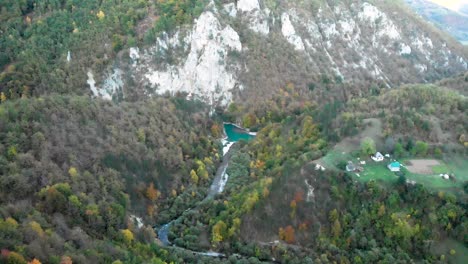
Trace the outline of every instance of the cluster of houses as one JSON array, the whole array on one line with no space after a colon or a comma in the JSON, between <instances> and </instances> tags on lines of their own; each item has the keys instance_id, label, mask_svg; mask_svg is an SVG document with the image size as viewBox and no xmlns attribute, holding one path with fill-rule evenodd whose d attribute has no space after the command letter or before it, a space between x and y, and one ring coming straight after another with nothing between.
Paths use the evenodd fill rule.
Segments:
<instances>
[{"instance_id":1,"label":"cluster of houses","mask_svg":"<svg viewBox=\"0 0 468 264\"><path fill-rule=\"evenodd\" d=\"M399 172L401 169L402 164L397 161L393 161L387 165L387 167L390 171L395 172ZM390 154L385 154L385 157L382 153L378 152L370 158L376 162L380 162L384 161L385 158L390 158ZM351 172L358 171L362 171L363 169L362 167L353 165L353 162L349 161L346 167L346 171ZM364 161L360 161L361 166L366 164L366 162Z\"/></svg>"}]
</instances>

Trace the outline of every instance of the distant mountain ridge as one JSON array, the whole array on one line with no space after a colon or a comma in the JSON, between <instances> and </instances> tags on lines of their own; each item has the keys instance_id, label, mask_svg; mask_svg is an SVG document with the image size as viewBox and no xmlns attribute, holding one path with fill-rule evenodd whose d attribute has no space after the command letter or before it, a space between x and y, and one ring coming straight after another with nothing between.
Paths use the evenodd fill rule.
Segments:
<instances>
[{"instance_id":1,"label":"distant mountain ridge","mask_svg":"<svg viewBox=\"0 0 468 264\"><path fill-rule=\"evenodd\" d=\"M468 5L462 6L457 12L448 9L426 0L405 0L414 10L424 18L433 23L438 27L443 30L449 33L462 43L466 45L468 44Z\"/></svg>"}]
</instances>

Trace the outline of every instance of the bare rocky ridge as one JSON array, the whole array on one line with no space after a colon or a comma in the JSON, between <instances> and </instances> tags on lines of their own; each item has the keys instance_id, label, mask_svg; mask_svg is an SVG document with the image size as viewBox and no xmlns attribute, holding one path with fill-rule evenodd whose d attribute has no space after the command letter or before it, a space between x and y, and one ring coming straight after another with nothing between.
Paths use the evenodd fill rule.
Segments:
<instances>
[{"instance_id":1,"label":"bare rocky ridge","mask_svg":"<svg viewBox=\"0 0 468 264\"><path fill-rule=\"evenodd\" d=\"M170 35L163 34L152 47L131 49L128 56L115 63L106 75L104 83L96 85L93 94L109 99L116 96L127 98L139 98L156 94L168 94L184 93L193 98L198 98L212 105L225 107L232 101L256 101L273 93L280 87L290 82L304 89L311 83L319 83L326 79L334 83L351 84L355 87L350 96L360 96L372 84L377 83L381 88L398 86L403 83L430 82L467 70L468 55L462 46L448 39L408 10L406 6L387 1L349 1L337 3L333 1L306 1L302 3L283 1L275 4L270 1L254 0L225 1L221 4L211 3L191 27L181 28Z\"/></svg>"}]
</instances>

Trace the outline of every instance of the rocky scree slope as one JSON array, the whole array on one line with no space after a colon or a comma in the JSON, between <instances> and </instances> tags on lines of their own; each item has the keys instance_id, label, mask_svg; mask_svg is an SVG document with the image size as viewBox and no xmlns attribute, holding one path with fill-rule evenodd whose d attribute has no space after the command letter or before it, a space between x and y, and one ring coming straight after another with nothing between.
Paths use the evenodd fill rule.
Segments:
<instances>
[{"instance_id":1,"label":"rocky scree slope","mask_svg":"<svg viewBox=\"0 0 468 264\"><path fill-rule=\"evenodd\" d=\"M212 105L224 107L233 101L255 104L273 95L281 86L290 83L307 92L312 98L320 99L337 97L342 100L365 95L373 84L381 89L394 87L403 83L430 82L467 70L468 54L463 47L415 15L404 4L391 1L285 1L239 0L210 2L205 11L195 20L192 26L181 27L174 32L162 34L150 47L132 48L111 66L96 83L93 72L88 72L88 82L94 95L106 98L121 98L132 100L158 94L185 94L190 98L198 98ZM328 90L314 89L326 85Z\"/></svg>"}]
</instances>

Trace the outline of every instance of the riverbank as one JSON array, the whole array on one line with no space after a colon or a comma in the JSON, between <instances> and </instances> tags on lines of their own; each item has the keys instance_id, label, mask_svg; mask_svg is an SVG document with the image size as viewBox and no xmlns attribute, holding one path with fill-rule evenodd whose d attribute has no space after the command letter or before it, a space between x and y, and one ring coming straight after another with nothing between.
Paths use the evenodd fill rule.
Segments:
<instances>
[{"instance_id":1,"label":"riverbank","mask_svg":"<svg viewBox=\"0 0 468 264\"><path fill-rule=\"evenodd\" d=\"M212 184L211 183L207 196L199 203L202 203L208 200L213 198L217 194L222 193L229 177L227 176L226 172L230 159L232 155L232 150L231 152L229 148L227 152L223 157L222 161L217 170L214 178ZM185 213L196 209L198 206L193 207L195 208L188 209L182 214L177 218L170 222L166 224L161 226L157 231L158 237L161 242L163 246L170 246L171 244L168 237L171 225L179 220ZM236 142L232 142L233 144Z\"/></svg>"},{"instance_id":2,"label":"riverbank","mask_svg":"<svg viewBox=\"0 0 468 264\"><path fill-rule=\"evenodd\" d=\"M158 237L163 246L170 246L171 244L168 236L172 225L181 219L184 215L186 213L197 209L201 203L205 202L210 199L212 199L218 194L223 192L229 178L229 175L226 173L229 162L233 154L232 146L239 140L250 140L255 137L256 133L250 132L235 124L229 123L223 123L224 133L227 136L221 141L223 146L223 155L222 160L216 172L207 194L205 198L193 208L187 209L179 216L177 218L166 224L161 226L157 231ZM196 254L206 256L221 257L225 254L214 252L195 252L184 248L176 247L176 248L189 251Z\"/></svg>"}]
</instances>

